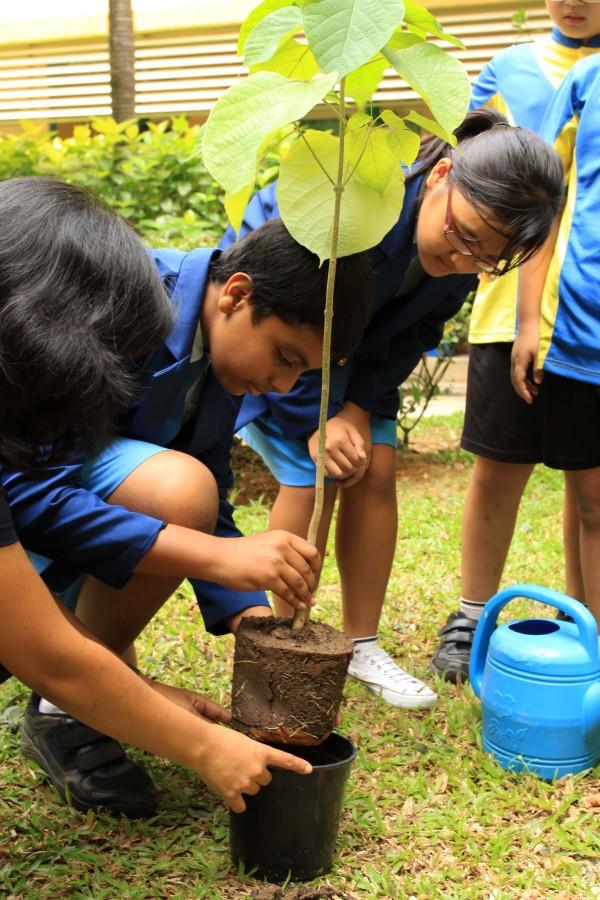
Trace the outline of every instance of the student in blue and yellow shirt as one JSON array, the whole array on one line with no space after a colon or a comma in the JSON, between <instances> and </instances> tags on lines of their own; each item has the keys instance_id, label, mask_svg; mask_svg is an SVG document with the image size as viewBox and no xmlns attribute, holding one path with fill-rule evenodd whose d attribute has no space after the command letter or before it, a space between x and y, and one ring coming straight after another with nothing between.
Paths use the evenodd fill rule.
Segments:
<instances>
[{"instance_id":1,"label":"student in blue and yellow shirt","mask_svg":"<svg viewBox=\"0 0 600 900\"><path fill-rule=\"evenodd\" d=\"M563 469L576 501L580 522L582 580L586 602L600 622L600 299L597 292L600 281L600 235L597 227L600 213L600 55L577 63L565 80L547 112L540 133L557 148L564 162L569 192L555 242L550 241L540 260L524 266L519 285L519 332L513 348L513 385L535 415L545 454L551 454L550 466Z\"/></svg>"},{"instance_id":2,"label":"student in blue and yellow shirt","mask_svg":"<svg viewBox=\"0 0 600 900\"><path fill-rule=\"evenodd\" d=\"M465 420L461 446L475 454L475 462L467 490L462 527L462 582L459 609L452 612L440 632L441 640L431 664L449 680L467 679L472 638L484 603L497 591L514 529L521 497L535 464L542 460L537 435L537 413L519 400L510 386L510 354L517 327L517 271L497 281L482 275L472 311L469 336L471 343ZM530 43L519 43L498 54L483 70L472 90L471 108L490 107L500 110L511 122L539 132L543 116L563 78L578 60L591 56L600 49L600 3L548 1L546 5L554 24L552 32ZM584 600L579 565L579 523L568 502L565 509L565 546L567 591Z\"/></svg>"}]
</instances>

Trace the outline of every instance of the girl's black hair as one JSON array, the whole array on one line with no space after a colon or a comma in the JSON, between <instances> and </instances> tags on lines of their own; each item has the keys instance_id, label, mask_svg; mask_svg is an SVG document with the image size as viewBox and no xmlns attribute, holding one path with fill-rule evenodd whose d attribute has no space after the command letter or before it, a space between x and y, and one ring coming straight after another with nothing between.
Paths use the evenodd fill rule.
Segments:
<instances>
[{"instance_id":1,"label":"girl's black hair","mask_svg":"<svg viewBox=\"0 0 600 900\"><path fill-rule=\"evenodd\" d=\"M507 262L504 272L524 262L537 252L548 236L553 222L562 206L564 195L564 173L560 157L543 139L528 129L511 126L502 114L492 109L470 111L455 132L457 148L434 136L425 137L410 177L429 172L441 158L448 157L452 159L451 177L458 190L473 206L490 227L499 230L490 220L501 223L500 233L507 235L508 241L504 254Z\"/></svg>"},{"instance_id":2,"label":"girl's black hair","mask_svg":"<svg viewBox=\"0 0 600 900\"><path fill-rule=\"evenodd\" d=\"M138 236L125 221L84 190L51 178L29 177L0 181L0 456L20 467L30 468L39 458L39 444L48 449L43 462L53 461L76 446L91 454L110 439L116 414L127 405L136 389L128 361L149 351L168 335L173 323L170 304L155 265Z\"/></svg>"},{"instance_id":3,"label":"girl's black hair","mask_svg":"<svg viewBox=\"0 0 600 900\"><path fill-rule=\"evenodd\" d=\"M318 257L293 239L280 219L272 219L233 244L211 263L210 280L224 284L234 273L243 272L252 280L252 303L253 321L257 322L268 316L277 316L289 325L307 325L322 333L324 325L325 293L329 263L320 265ZM331 350L333 360L347 357L359 344L370 314L374 289L374 278L368 255L364 252L337 259L334 304L334 312Z\"/></svg>"}]
</instances>

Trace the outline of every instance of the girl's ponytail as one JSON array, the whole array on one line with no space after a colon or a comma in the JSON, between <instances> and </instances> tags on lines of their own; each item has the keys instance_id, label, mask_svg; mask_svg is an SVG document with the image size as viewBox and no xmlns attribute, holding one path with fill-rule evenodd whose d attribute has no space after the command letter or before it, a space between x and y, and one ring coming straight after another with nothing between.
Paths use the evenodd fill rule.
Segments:
<instances>
[{"instance_id":1,"label":"girl's ponytail","mask_svg":"<svg viewBox=\"0 0 600 900\"><path fill-rule=\"evenodd\" d=\"M470 139L497 126L509 126L508 120L497 110L490 108L482 108L468 112L463 121L453 132L460 148L462 142ZM442 158L452 156L453 146L437 136L427 133L422 139L420 150L416 160L412 168L410 177L428 172Z\"/></svg>"}]
</instances>

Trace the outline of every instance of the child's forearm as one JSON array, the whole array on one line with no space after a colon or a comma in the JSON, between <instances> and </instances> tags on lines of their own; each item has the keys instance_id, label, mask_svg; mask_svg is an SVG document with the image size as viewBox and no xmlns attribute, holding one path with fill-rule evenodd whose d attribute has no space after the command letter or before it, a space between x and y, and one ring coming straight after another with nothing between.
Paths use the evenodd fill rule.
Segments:
<instances>
[{"instance_id":1,"label":"child's forearm","mask_svg":"<svg viewBox=\"0 0 600 900\"><path fill-rule=\"evenodd\" d=\"M94 728L113 737L196 769L204 733L211 725L160 696L114 654L86 631L77 619L54 599L32 567L18 543L1 550L0 599L0 618L2 622L0 641L0 658L3 664L22 681L72 715Z\"/></svg>"},{"instance_id":2,"label":"child's forearm","mask_svg":"<svg viewBox=\"0 0 600 900\"><path fill-rule=\"evenodd\" d=\"M221 550L221 544L226 539L169 523L158 535L152 546L135 568L135 573L175 577L214 580L215 564Z\"/></svg>"},{"instance_id":3,"label":"child's forearm","mask_svg":"<svg viewBox=\"0 0 600 900\"><path fill-rule=\"evenodd\" d=\"M228 538L218 537L175 525L169 525L160 532L152 546L135 569L137 573L207 580L238 591L271 590L297 609L311 604L321 560L317 549L298 536L282 531L273 531L247 537Z\"/></svg>"},{"instance_id":4,"label":"child's forearm","mask_svg":"<svg viewBox=\"0 0 600 900\"><path fill-rule=\"evenodd\" d=\"M306 775L312 769L308 763L285 752L261 744L219 725L212 724L163 697L85 630L69 611L54 599L34 570L20 545L14 544L0 549L0 661L21 680L79 720L105 734L191 768L237 812L245 810L244 794L254 794L271 779L269 765L281 766Z\"/></svg>"},{"instance_id":5,"label":"child's forearm","mask_svg":"<svg viewBox=\"0 0 600 900\"><path fill-rule=\"evenodd\" d=\"M518 307L519 332L527 331L538 328L540 318L541 302L546 279L556 244L560 219L557 218L548 238L538 253L520 267L519 272Z\"/></svg>"}]
</instances>

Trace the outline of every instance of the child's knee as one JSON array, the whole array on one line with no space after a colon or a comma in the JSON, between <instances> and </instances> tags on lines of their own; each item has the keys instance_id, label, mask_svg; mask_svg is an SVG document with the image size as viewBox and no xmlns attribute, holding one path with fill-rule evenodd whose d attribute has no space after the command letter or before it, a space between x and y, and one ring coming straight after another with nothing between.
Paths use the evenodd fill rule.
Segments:
<instances>
[{"instance_id":1,"label":"child's knee","mask_svg":"<svg viewBox=\"0 0 600 900\"><path fill-rule=\"evenodd\" d=\"M297 510L301 509L311 511L314 505L315 495L315 490L313 486L293 486L281 484L279 490L277 498L277 503L284 507Z\"/></svg>"},{"instance_id":2,"label":"child's knee","mask_svg":"<svg viewBox=\"0 0 600 900\"><path fill-rule=\"evenodd\" d=\"M600 486L592 485L587 485L579 488L577 500L577 509L581 525L587 531L600 531Z\"/></svg>"},{"instance_id":3,"label":"child's knee","mask_svg":"<svg viewBox=\"0 0 600 900\"><path fill-rule=\"evenodd\" d=\"M383 444L374 446L370 464L362 479L358 484L382 501L393 495L395 503L395 486L396 466L395 449Z\"/></svg>"},{"instance_id":4,"label":"child's knee","mask_svg":"<svg viewBox=\"0 0 600 900\"><path fill-rule=\"evenodd\" d=\"M110 501L164 520L169 523L209 533L213 532L217 521L219 502L217 486L213 475L206 466L188 454L169 450L155 455L138 467L110 498Z\"/></svg>"},{"instance_id":5,"label":"child's knee","mask_svg":"<svg viewBox=\"0 0 600 900\"><path fill-rule=\"evenodd\" d=\"M216 525L218 515L219 503L218 489L214 477L208 468L193 457L178 453L176 462L171 463L170 470L166 476L164 498L166 510L162 517L171 523L203 532L212 533Z\"/></svg>"}]
</instances>

